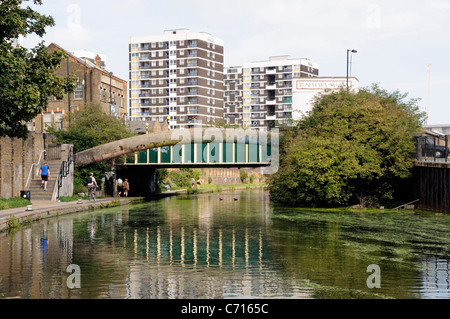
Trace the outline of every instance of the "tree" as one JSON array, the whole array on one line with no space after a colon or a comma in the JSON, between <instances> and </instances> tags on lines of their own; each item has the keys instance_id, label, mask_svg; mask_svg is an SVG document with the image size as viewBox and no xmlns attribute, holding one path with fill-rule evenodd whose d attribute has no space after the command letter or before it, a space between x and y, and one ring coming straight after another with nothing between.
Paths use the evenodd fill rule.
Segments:
<instances>
[{"instance_id":1,"label":"tree","mask_svg":"<svg viewBox=\"0 0 450 319\"><path fill-rule=\"evenodd\" d=\"M27 138L28 134L26 123L46 109L48 97L52 95L62 99L65 93L73 91L75 83L74 78L61 78L55 75L55 71L65 57L65 53L61 49L50 54L42 42L30 50L14 44L14 40L33 33L41 37L45 34L45 27L55 25L52 17L39 14L30 8L21 8L22 0L2 0L0 4L0 126L0 136ZM34 0L34 4L42 4L42 0Z\"/></svg>"},{"instance_id":2,"label":"tree","mask_svg":"<svg viewBox=\"0 0 450 319\"><path fill-rule=\"evenodd\" d=\"M413 135L418 132L424 116L418 112L417 100L404 101L407 95L397 92L389 93L375 85L369 89L362 89L356 94L342 90L338 92L323 95L316 99L312 111L298 125L294 130L289 131L283 139L280 151L280 169L271 179L269 185L271 197L274 201L302 206L329 206L344 205L363 196L375 196L383 200L392 200L397 183L411 175L414 148Z\"/></svg>"},{"instance_id":3,"label":"tree","mask_svg":"<svg viewBox=\"0 0 450 319\"><path fill-rule=\"evenodd\" d=\"M130 137L135 135L124 124L122 120L103 112L101 105L97 104L86 104L80 111L76 111L69 115L71 124L69 129L65 130L56 130L53 128L49 129L49 133L56 135L59 143L69 143L74 145L74 152L77 153L96 146L103 144Z\"/></svg>"},{"instance_id":4,"label":"tree","mask_svg":"<svg viewBox=\"0 0 450 319\"><path fill-rule=\"evenodd\" d=\"M75 154L76 153L103 144L130 137L134 135L121 120L113 116L103 112L101 105L93 104L87 104L81 110L69 115L71 123L70 129L64 130L57 130L53 127L49 128L48 132L56 136L58 143L73 144ZM105 172L110 170L112 163L110 160L104 162L96 163L75 169L75 176L76 182L83 184L87 175L92 172L98 177L104 176Z\"/></svg>"}]
</instances>

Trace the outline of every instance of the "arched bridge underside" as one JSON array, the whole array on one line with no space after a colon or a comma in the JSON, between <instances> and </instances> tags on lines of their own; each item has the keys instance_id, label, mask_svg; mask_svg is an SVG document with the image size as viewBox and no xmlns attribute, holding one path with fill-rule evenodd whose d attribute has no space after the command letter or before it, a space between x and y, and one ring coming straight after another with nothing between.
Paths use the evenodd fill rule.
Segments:
<instances>
[{"instance_id":1,"label":"arched bridge underside","mask_svg":"<svg viewBox=\"0 0 450 319\"><path fill-rule=\"evenodd\" d=\"M74 165L81 166L118 157L123 157L115 164L131 166L141 165L158 167L265 167L268 173L272 173L278 169L278 146L279 140L278 131L269 133L241 129L197 128L144 134L109 143L77 153L74 157Z\"/></svg>"}]
</instances>

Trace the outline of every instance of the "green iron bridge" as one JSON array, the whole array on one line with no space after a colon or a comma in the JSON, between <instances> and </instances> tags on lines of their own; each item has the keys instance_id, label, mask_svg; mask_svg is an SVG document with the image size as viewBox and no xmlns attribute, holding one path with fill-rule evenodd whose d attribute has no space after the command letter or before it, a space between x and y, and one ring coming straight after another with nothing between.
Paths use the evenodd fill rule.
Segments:
<instances>
[{"instance_id":1,"label":"green iron bridge","mask_svg":"<svg viewBox=\"0 0 450 319\"><path fill-rule=\"evenodd\" d=\"M74 161L76 167L115 158L125 158L116 161L116 165L162 167L166 168L187 167L264 167L269 171L269 165L272 170L278 168L278 134L260 133L253 131L238 129L230 129L222 130L215 128L208 128L204 129L198 129L158 132L140 135L101 145L75 154Z\"/></svg>"},{"instance_id":2,"label":"green iron bridge","mask_svg":"<svg viewBox=\"0 0 450 319\"><path fill-rule=\"evenodd\" d=\"M278 131L274 133L264 133L240 129L202 128L204 129L189 129L174 131L167 131L144 134L101 145L75 154L73 163L77 166L82 166L115 158L115 171L118 176L127 177L133 185L133 195L144 196L154 193L157 187L157 168L191 168L214 167L222 168L261 167L262 174L273 174L278 170L279 158L279 143Z\"/></svg>"},{"instance_id":3,"label":"green iron bridge","mask_svg":"<svg viewBox=\"0 0 450 319\"><path fill-rule=\"evenodd\" d=\"M272 161L272 149L271 145L263 145L260 143L253 144L248 141L245 143L217 143L213 142L209 143L195 143L169 146L147 149L142 151L127 155L123 165L145 165L149 166L170 168L193 167L257 167L270 166Z\"/></svg>"}]
</instances>

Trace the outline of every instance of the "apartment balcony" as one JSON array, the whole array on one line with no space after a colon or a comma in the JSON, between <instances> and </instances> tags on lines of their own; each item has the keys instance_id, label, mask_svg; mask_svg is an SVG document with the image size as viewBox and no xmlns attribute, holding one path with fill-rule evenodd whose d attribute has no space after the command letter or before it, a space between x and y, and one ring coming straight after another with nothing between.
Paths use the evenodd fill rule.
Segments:
<instances>
[{"instance_id":1,"label":"apartment balcony","mask_svg":"<svg viewBox=\"0 0 450 319\"><path fill-rule=\"evenodd\" d=\"M140 70L145 69L150 69L150 64L141 64L139 67Z\"/></svg>"},{"instance_id":2,"label":"apartment balcony","mask_svg":"<svg viewBox=\"0 0 450 319\"><path fill-rule=\"evenodd\" d=\"M268 84L266 87L267 90L275 90L276 88L276 84Z\"/></svg>"},{"instance_id":3,"label":"apartment balcony","mask_svg":"<svg viewBox=\"0 0 450 319\"><path fill-rule=\"evenodd\" d=\"M274 115L268 115L266 116L266 120L269 120L267 121L272 120L276 120L276 116Z\"/></svg>"},{"instance_id":4,"label":"apartment balcony","mask_svg":"<svg viewBox=\"0 0 450 319\"><path fill-rule=\"evenodd\" d=\"M198 90L188 90L187 93L187 95L198 95Z\"/></svg>"},{"instance_id":5,"label":"apartment balcony","mask_svg":"<svg viewBox=\"0 0 450 319\"><path fill-rule=\"evenodd\" d=\"M284 68L283 71L284 72L291 72L294 70L290 67L286 67L288 68Z\"/></svg>"},{"instance_id":6,"label":"apartment balcony","mask_svg":"<svg viewBox=\"0 0 450 319\"><path fill-rule=\"evenodd\" d=\"M191 99L187 101L187 104L190 105L194 105L198 104L198 100L196 99Z\"/></svg>"},{"instance_id":7,"label":"apartment balcony","mask_svg":"<svg viewBox=\"0 0 450 319\"><path fill-rule=\"evenodd\" d=\"M188 48L191 48L198 47L198 45L197 41L189 41L187 45Z\"/></svg>"},{"instance_id":8,"label":"apartment balcony","mask_svg":"<svg viewBox=\"0 0 450 319\"><path fill-rule=\"evenodd\" d=\"M190 61L188 62L187 63L187 67L194 67L198 66L198 62L196 61Z\"/></svg>"},{"instance_id":9,"label":"apartment balcony","mask_svg":"<svg viewBox=\"0 0 450 319\"><path fill-rule=\"evenodd\" d=\"M266 74L275 74L276 73L276 69L274 68L269 68L266 70Z\"/></svg>"},{"instance_id":10,"label":"apartment balcony","mask_svg":"<svg viewBox=\"0 0 450 319\"><path fill-rule=\"evenodd\" d=\"M198 81L188 81L187 84L187 86L197 86L198 85Z\"/></svg>"},{"instance_id":11,"label":"apartment balcony","mask_svg":"<svg viewBox=\"0 0 450 319\"><path fill-rule=\"evenodd\" d=\"M276 105L276 99L274 98L275 99L270 99L266 100L266 105Z\"/></svg>"},{"instance_id":12,"label":"apartment balcony","mask_svg":"<svg viewBox=\"0 0 450 319\"><path fill-rule=\"evenodd\" d=\"M140 45L142 46L138 49L141 51L149 51L150 50L150 46L148 45Z\"/></svg>"},{"instance_id":13,"label":"apartment balcony","mask_svg":"<svg viewBox=\"0 0 450 319\"><path fill-rule=\"evenodd\" d=\"M189 71L187 75L190 76L197 76L198 75L198 71Z\"/></svg>"}]
</instances>

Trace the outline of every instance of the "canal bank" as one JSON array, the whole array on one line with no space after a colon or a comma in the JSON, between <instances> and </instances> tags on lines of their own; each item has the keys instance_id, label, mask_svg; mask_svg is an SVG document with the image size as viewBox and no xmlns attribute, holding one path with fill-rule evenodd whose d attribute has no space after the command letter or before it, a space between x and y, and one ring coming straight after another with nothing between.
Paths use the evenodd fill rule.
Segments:
<instances>
[{"instance_id":1,"label":"canal bank","mask_svg":"<svg viewBox=\"0 0 450 319\"><path fill-rule=\"evenodd\" d=\"M98 199L95 201L84 200L68 202L40 201L33 201L30 206L1 210L0 213L0 232L6 231L12 227L19 227L22 225L31 224L32 222L47 218L73 213L118 206L122 206L142 201L143 199L138 197L134 198L126 197L121 197L119 198L108 198Z\"/></svg>"}]
</instances>

